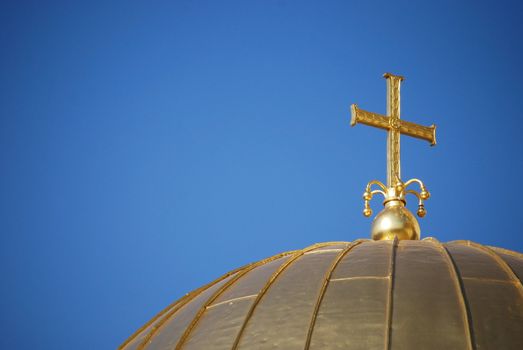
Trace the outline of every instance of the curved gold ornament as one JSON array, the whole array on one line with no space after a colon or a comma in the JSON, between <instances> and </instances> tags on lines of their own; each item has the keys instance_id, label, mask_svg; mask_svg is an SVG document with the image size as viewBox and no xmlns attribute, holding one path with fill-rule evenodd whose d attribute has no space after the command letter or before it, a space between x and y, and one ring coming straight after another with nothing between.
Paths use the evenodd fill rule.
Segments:
<instances>
[{"instance_id":1,"label":"curved gold ornament","mask_svg":"<svg viewBox=\"0 0 523 350\"><path fill-rule=\"evenodd\" d=\"M369 217L373 214L369 204L375 194L381 194L384 198L384 208L374 219L371 231L372 238L376 240L397 238L401 239L419 239L420 235L419 225L415 217L407 210L405 196L412 193L418 200L417 216L422 217L426 215L424 201L428 199L430 195L422 181L416 178L403 182L401 178L400 145L400 138L401 134L421 139L430 142L431 147L436 145L436 126L432 125L428 127L405 121L400 119L400 85L405 78L385 72L384 76L387 81L387 116L359 109L356 104L351 104L351 127L359 123L387 130L387 186L376 180L369 181L363 194L364 204L363 215ZM418 184L419 191L408 189L411 184Z\"/></svg>"}]
</instances>

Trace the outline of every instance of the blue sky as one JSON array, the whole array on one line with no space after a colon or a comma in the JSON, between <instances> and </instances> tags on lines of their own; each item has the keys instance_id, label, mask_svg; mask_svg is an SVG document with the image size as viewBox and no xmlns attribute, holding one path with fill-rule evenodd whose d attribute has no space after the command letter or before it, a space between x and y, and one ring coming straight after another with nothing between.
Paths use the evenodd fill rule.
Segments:
<instances>
[{"instance_id":1,"label":"blue sky","mask_svg":"<svg viewBox=\"0 0 523 350\"><path fill-rule=\"evenodd\" d=\"M438 124L438 145L432 148L420 140L402 138L402 170L404 178L423 178L432 193L422 225L422 236L434 236L443 241L464 239L523 252L521 200L516 190L523 175L523 96L521 63L523 59L523 4L515 1L435 1L422 4L411 1L120 1L52 2L4 1L0 6L0 262L2 277L0 288L1 349L113 349L163 307L188 292L234 268L283 251L305 247L316 242L368 238L370 221L362 216L361 194L367 181L375 178L385 181L385 132L366 127L349 128L349 104L354 103L370 111L385 113L385 80L380 76L387 71L407 76L402 88L402 118L427 125Z\"/></svg>"}]
</instances>

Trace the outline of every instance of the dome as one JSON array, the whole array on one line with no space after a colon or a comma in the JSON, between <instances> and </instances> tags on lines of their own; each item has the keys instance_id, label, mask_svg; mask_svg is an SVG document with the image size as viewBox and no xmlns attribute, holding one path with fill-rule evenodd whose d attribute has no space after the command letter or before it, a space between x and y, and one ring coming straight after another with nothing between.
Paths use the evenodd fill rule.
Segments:
<instances>
[{"instance_id":1,"label":"dome","mask_svg":"<svg viewBox=\"0 0 523 350\"><path fill-rule=\"evenodd\" d=\"M120 348L125 350L138 349L287 349L523 349L523 254L467 241L441 243L431 237L420 241L396 240L360 240L352 242L332 242L316 244L305 249L283 253L235 270L190 293L166 308L129 338Z\"/></svg>"}]
</instances>

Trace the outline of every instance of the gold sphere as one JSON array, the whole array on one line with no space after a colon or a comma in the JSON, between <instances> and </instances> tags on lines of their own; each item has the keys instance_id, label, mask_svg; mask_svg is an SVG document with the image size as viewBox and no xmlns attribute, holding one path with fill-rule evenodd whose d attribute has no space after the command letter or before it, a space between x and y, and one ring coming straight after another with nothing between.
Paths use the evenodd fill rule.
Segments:
<instances>
[{"instance_id":1,"label":"gold sphere","mask_svg":"<svg viewBox=\"0 0 523 350\"><path fill-rule=\"evenodd\" d=\"M365 208L363 211L364 216L367 217L371 216L372 214L372 209L368 208Z\"/></svg>"},{"instance_id":2,"label":"gold sphere","mask_svg":"<svg viewBox=\"0 0 523 350\"><path fill-rule=\"evenodd\" d=\"M396 236L401 240L419 240L420 236L420 227L415 216L398 201L396 203L390 202L386 206L381 212L377 214L372 223L371 232L372 239L377 240L391 240Z\"/></svg>"},{"instance_id":3,"label":"gold sphere","mask_svg":"<svg viewBox=\"0 0 523 350\"><path fill-rule=\"evenodd\" d=\"M425 200L429 198L430 196L430 192L426 191L427 190L422 190L420 194L421 199Z\"/></svg>"},{"instance_id":4,"label":"gold sphere","mask_svg":"<svg viewBox=\"0 0 523 350\"><path fill-rule=\"evenodd\" d=\"M363 199L368 201L372 199L372 195L371 193L366 191L365 193L364 191L363 198Z\"/></svg>"}]
</instances>

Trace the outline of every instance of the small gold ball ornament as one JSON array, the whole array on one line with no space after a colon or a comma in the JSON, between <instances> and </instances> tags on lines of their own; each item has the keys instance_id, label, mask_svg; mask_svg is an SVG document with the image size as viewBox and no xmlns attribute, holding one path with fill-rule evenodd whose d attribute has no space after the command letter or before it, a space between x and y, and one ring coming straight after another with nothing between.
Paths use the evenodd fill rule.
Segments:
<instances>
[{"instance_id":1,"label":"small gold ball ornament","mask_svg":"<svg viewBox=\"0 0 523 350\"><path fill-rule=\"evenodd\" d=\"M423 217L426 215L426 210L423 204L418 206L417 215L422 218Z\"/></svg>"}]
</instances>

